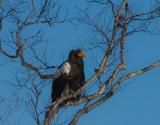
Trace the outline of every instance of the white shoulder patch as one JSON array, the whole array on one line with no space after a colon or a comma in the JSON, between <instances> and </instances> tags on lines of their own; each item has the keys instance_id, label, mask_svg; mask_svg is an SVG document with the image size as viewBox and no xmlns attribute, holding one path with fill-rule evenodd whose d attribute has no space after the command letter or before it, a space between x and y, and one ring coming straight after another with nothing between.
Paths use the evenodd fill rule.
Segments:
<instances>
[{"instance_id":1,"label":"white shoulder patch","mask_svg":"<svg viewBox=\"0 0 160 125\"><path fill-rule=\"evenodd\" d=\"M55 79L56 79L62 74L64 74L69 75L71 67L69 63L70 62L65 62L57 71L55 75Z\"/></svg>"}]
</instances>

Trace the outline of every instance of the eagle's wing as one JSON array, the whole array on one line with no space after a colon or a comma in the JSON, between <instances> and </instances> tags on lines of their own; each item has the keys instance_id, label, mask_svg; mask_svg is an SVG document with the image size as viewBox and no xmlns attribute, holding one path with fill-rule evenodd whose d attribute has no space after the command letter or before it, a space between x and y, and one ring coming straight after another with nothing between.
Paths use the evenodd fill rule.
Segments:
<instances>
[{"instance_id":1,"label":"eagle's wing","mask_svg":"<svg viewBox=\"0 0 160 125\"><path fill-rule=\"evenodd\" d=\"M68 76L70 72L71 68L71 67L70 63L66 61L66 62L61 65L58 69L55 75L55 79L60 78L58 77L62 74Z\"/></svg>"},{"instance_id":2,"label":"eagle's wing","mask_svg":"<svg viewBox=\"0 0 160 125\"><path fill-rule=\"evenodd\" d=\"M52 98L52 102L54 102L58 99L56 98L60 98L63 92L64 94L69 92L66 90L65 91L66 85L68 78L69 75L71 70L71 66L69 62L67 61L63 63L62 64L58 69L55 75L55 76L52 87L52 92L51 96Z\"/></svg>"}]
</instances>

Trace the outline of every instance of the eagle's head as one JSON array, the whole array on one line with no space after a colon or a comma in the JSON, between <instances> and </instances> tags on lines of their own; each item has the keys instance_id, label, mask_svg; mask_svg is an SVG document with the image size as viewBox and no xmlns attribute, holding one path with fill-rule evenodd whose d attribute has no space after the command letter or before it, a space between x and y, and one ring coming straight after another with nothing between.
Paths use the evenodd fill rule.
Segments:
<instances>
[{"instance_id":1,"label":"eagle's head","mask_svg":"<svg viewBox=\"0 0 160 125\"><path fill-rule=\"evenodd\" d=\"M80 49L75 49L77 50L72 50L69 55L69 60L78 60L83 58L81 57L86 57L86 54Z\"/></svg>"}]
</instances>

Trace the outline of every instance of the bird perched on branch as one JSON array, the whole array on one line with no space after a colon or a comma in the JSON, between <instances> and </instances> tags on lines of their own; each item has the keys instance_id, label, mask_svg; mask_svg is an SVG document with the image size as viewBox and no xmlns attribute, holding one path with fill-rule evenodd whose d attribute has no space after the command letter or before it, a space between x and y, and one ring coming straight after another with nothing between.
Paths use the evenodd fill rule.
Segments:
<instances>
[{"instance_id":1,"label":"bird perched on branch","mask_svg":"<svg viewBox=\"0 0 160 125\"><path fill-rule=\"evenodd\" d=\"M61 64L57 71L55 75L55 78L53 82L52 88L52 92L51 96L52 100L52 103L56 102L56 100L62 96L67 96L65 95L71 94L78 90L81 86L82 87L85 82L84 69L84 63L82 59L82 57L86 57L86 54L80 49L75 49L77 50L72 50L69 54L68 60L67 60ZM75 103L75 101L79 101L78 100L81 95L81 94L77 96L67 100L65 100L65 105L68 102L72 104L73 103Z\"/></svg>"}]
</instances>

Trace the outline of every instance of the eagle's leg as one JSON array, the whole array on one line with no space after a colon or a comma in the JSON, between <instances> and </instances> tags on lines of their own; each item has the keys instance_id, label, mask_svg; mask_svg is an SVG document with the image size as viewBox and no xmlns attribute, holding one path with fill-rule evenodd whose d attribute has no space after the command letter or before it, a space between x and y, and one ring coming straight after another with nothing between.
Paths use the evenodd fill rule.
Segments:
<instances>
[{"instance_id":1,"label":"eagle's leg","mask_svg":"<svg viewBox=\"0 0 160 125\"><path fill-rule=\"evenodd\" d=\"M61 96L65 96L69 94L70 89L68 84L66 84L66 86L61 95Z\"/></svg>"}]
</instances>

